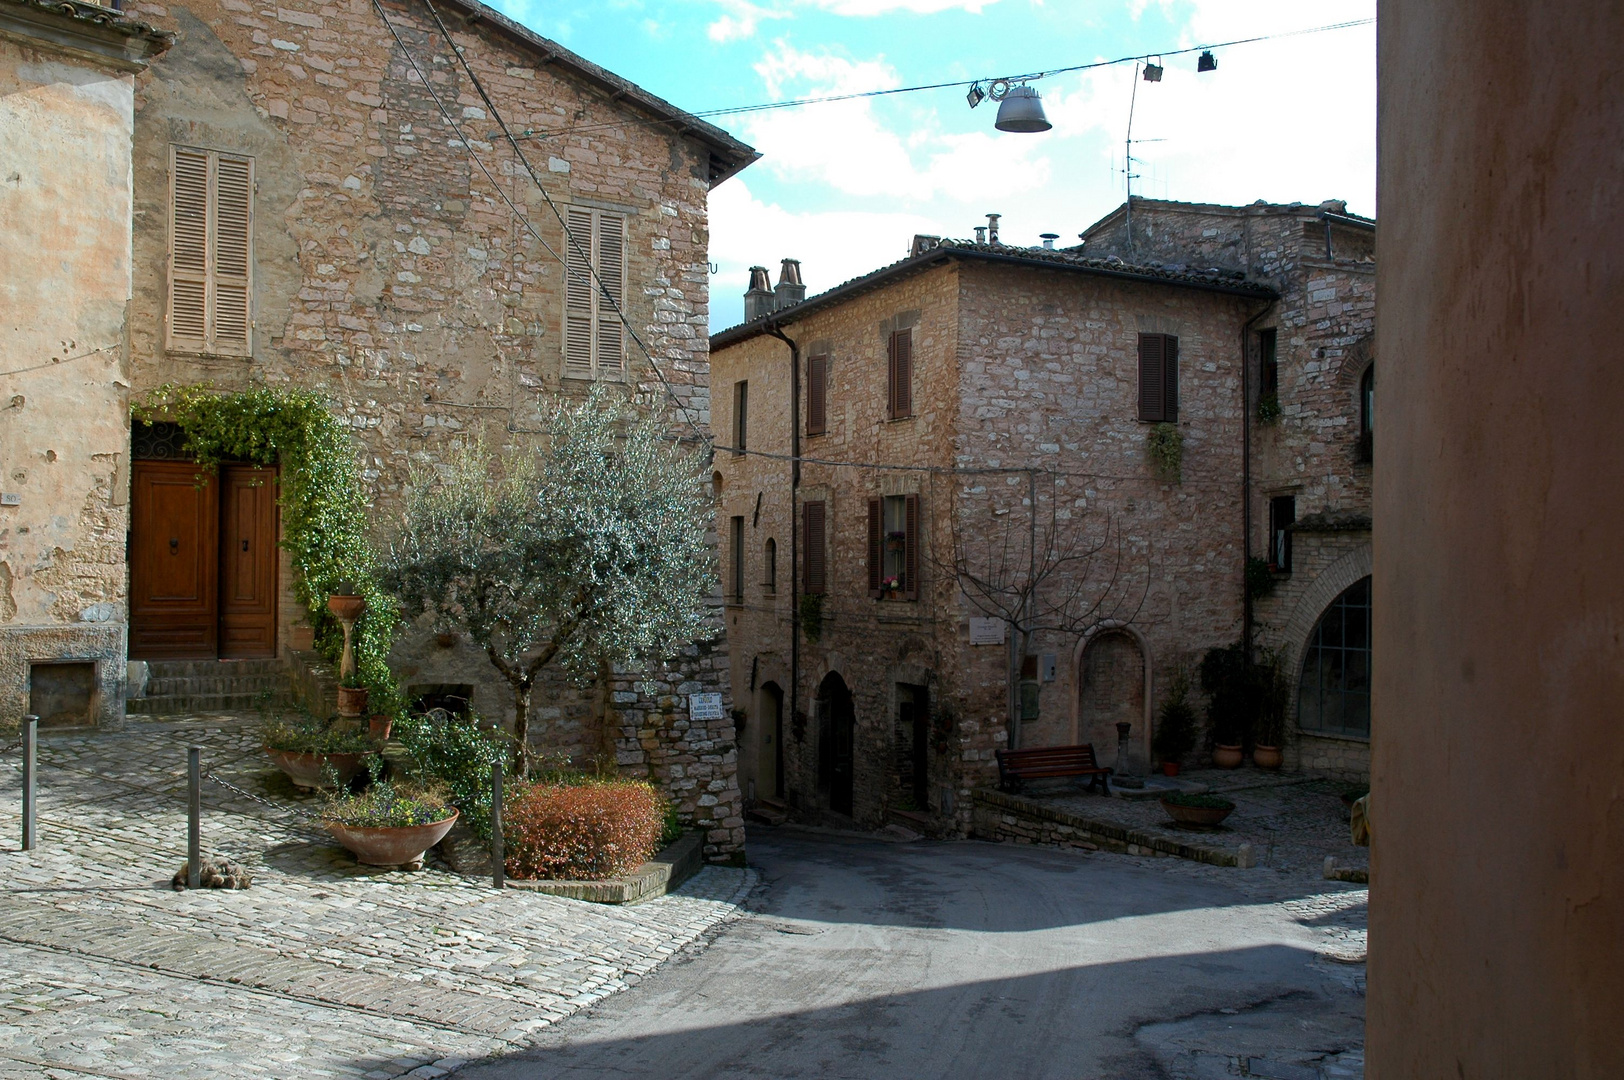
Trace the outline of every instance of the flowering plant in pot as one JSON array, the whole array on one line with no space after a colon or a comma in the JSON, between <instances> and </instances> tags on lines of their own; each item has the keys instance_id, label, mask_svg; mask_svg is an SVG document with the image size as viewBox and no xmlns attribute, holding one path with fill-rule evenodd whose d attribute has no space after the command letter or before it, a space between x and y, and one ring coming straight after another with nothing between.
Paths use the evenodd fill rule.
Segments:
<instances>
[{"instance_id":1,"label":"flowering plant in pot","mask_svg":"<svg viewBox=\"0 0 1624 1080\"><path fill-rule=\"evenodd\" d=\"M894 597L901 591L901 584L899 578L895 576L889 576L882 579L880 586L882 594L888 597Z\"/></svg>"},{"instance_id":2,"label":"flowering plant in pot","mask_svg":"<svg viewBox=\"0 0 1624 1080\"><path fill-rule=\"evenodd\" d=\"M1188 701L1190 682L1188 673L1181 670L1171 680L1168 695L1158 712L1153 740L1153 748L1165 774L1170 777L1178 774L1181 759L1196 747L1198 739L1198 720L1194 709Z\"/></svg>"},{"instance_id":3,"label":"flowering plant in pot","mask_svg":"<svg viewBox=\"0 0 1624 1080\"><path fill-rule=\"evenodd\" d=\"M375 749L370 739L360 731L328 724L308 716L295 723L289 723L279 716L267 719L261 726L262 745L271 759L298 788L311 789L326 786L346 786L361 771L364 757Z\"/></svg>"},{"instance_id":4,"label":"flowering plant in pot","mask_svg":"<svg viewBox=\"0 0 1624 1080\"><path fill-rule=\"evenodd\" d=\"M1181 825L1210 827L1218 825L1234 811L1235 803L1217 796L1182 792L1171 792L1159 798L1162 807L1175 822Z\"/></svg>"},{"instance_id":5,"label":"flowering plant in pot","mask_svg":"<svg viewBox=\"0 0 1624 1080\"><path fill-rule=\"evenodd\" d=\"M440 788L407 783L399 784L381 779L382 761L374 755L368 763L373 779L365 791L355 796L343 790L331 797L319 815L324 825L344 847L352 852L361 864L421 869L425 852L443 839L457 821L458 813Z\"/></svg>"},{"instance_id":6,"label":"flowering plant in pot","mask_svg":"<svg viewBox=\"0 0 1624 1080\"><path fill-rule=\"evenodd\" d=\"M1228 646L1209 649L1201 661L1199 672L1201 687L1209 696L1206 712L1215 766L1222 768L1238 768L1243 761L1243 749L1257 706L1255 686L1243 644L1236 642Z\"/></svg>"},{"instance_id":7,"label":"flowering plant in pot","mask_svg":"<svg viewBox=\"0 0 1624 1080\"><path fill-rule=\"evenodd\" d=\"M366 713L370 689L362 682L357 674L352 673L342 679L337 692L337 711L339 716L345 718L359 718Z\"/></svg>"}]
</instances>

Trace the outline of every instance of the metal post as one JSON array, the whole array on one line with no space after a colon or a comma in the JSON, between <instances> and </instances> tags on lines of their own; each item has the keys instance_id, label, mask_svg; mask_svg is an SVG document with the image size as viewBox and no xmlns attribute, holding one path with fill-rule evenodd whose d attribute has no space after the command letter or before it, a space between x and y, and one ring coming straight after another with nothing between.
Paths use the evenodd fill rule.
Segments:
<instances>
[{"instance_id":1,"label":"metal post","mask_svg":"<svg viewBox=\"0 0 1624 1080\"><path fill-rule=\"evenodd\" d=\"M28 715L24 717L23 736L23 784L22 807L22 847L24 851L32 850L36 845L35 812L37 737L38 715Z\"/></svg>"},{"instance_id":2,"label":"metal post","mask_svg":"<svg viewBox=\"0 0 1624 1080\"><path fill-rule=\"evenodd\" d=\"M491 773L492 793L491 816L491 839L493 887L500 890L504 887L504 857L502 811L503 771L501 762L492 763Z\"/></svg>"},{"instance_id":3,"label":"metal post","mask_svg":"<svg viewBox=\"0 0 1624 1080\"><path fill-rule=\"evenodd\" d=\"M200 888L201 836L201 826L200 822L201 800L200 747L193 746L188 749L188 798L189 808L187 887L194 890Z\"/></svg>"}]
</instances>

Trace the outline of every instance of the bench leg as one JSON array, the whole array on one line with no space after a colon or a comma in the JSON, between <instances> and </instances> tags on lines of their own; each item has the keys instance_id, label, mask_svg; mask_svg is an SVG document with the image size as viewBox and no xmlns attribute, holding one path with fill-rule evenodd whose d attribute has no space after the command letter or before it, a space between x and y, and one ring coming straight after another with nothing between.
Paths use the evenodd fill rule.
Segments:
<instances>
[{"instance_id":1,"label":"bench leg","mask_svg":"<svg viewBox=\"0 0 1624 1080\"><path fill-rule=\"evenodd\" d=\"M1110 796L1111 792L1109 786L1109 775L1103 773L1098 775L1101 782L1101 787L1104 795Z\"/></svg>"}]
</instances>

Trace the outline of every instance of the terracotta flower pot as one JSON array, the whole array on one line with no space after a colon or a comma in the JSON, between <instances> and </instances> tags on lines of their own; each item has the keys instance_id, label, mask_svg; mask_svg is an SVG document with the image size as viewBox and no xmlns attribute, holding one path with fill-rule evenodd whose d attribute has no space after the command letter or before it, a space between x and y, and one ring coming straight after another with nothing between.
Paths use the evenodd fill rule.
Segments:
<instances>
[{"instance_id":1,"label":"terracotta flower pot","mask_svg":"<svg viewBox=\"0 0 1624 1080\"><path fill-rule=\"evenodd\" d=\"M1168 777L1175 777L1179 774L1180 763L1176 761L1161 761L1161 767L1164 775Z\"/></svg>"},{"instance_id":2,"label":"terracotta flower pot","mask_svg":"<svg viewBox=\"0 0 1624 1080\"><path fill-rule=\"evenodd\" d=\"M1241 746L1237 745L1216 744L1213 749L1213 763L1215 767L1227 769L1234 769L1239 767L1243 760L1243 751Z\"/></svg>"},{"instance_id":3,"label":"terracotta flower pot","mask_svg":"<svg viewBox=\"0 0 1624 1080\"><path fill-rule=\"evenodd\" d=\"M369 718L369 735L374 739L381 742L388 740L392 729L392 718L382 714L377 714Z\"/></svg>"},{"instance_id":4,"label":"terracotta flower pot","mask_svg":"<svg viewBox=\"0 0 1624 1080\"><path fill-rule=\"evenodd\" d=\"M363 597L356 595L330 595L327 604L328 609L338 620L353 622L359 618L365 609L365 601Z\"/></svg>"},{"instance_id":5,"label":"terracotta flower pot","mask_svg":"<svg viewBox=\"0 0 1624 1080\"><path fill-rule=\"evenodd\" d=\"M347 687L339 686L337 693L337 711L339 716L357 718L365 714L369 692L367 687Z\"/></svg>"},{"instance_id":6,"label":"terracotta flower pot","mask_svg":"<svg viewBox=\"0 0 1624 1080\"><path fill-rule=\"evenodd\" d=\"M1253 755L1253 763L1259 768L1271 770L1277 770L1282 767L1283 759L1282 749L1278 747L1259 744L1254 746Z\"/></svg>"},{"instance_id":7,"label":"terracotta flower pot","mask_svg":"<svg viewBox=\"0 0 1624 1080\"><path fill-rule=\"evenodd\" d=\"M1177 824L1203 826L1216 826L1233 812L1234 807L1204 807L1180 805L1163 798L1160 803L1164 810Z\"/></svg>"},{"instance_id":8,"label":"terracotta flower pot","mask_svg":"<svg viewBox=\"0 0 1624 1080\"><path fill-rule=\"evenodd\" d=\"M392 828L370 828L346 825L335 821L324 822L327 828L342 845L356 856L358 862L364 865L421 867L424 854L448 833L457 820L458 812L452 809L451 816L441 821L419 826Z\"/></svg>"},{"instance_id":9,"label":"terracotta flower pot","mask_svg":"<svg viewBox=\"0 0 1624 1080\"><path fill-rule=\"evenodd\" d=\"M294 785L303 789L315 789L326 785L325 766L330 764L337 774L341 786L347 785L362 768L364 755L360 753L303 753L267 748L266 752L274 763L287 775Z\"/></svg>"}]
</instances>

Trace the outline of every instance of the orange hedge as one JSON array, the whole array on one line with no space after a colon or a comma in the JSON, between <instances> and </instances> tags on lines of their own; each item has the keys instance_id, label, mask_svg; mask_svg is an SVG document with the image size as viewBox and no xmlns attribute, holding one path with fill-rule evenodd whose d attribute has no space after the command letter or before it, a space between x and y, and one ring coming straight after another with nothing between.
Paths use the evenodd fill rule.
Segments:
<instances>
[{"instance_id":1,"label":"orange hedge","mask_svg":"<svg viewBox=\"0 0 1624 1080\"><path fill-rule=\"evenodd\" d=\"M603 880L628 874L656 852L663 823L663 800L646 782L604 781L568 785L537 783L518 787L504 806L503 833L506 873L513 878L550 878L574 880Z\"/></svg>"}]
</instances>

